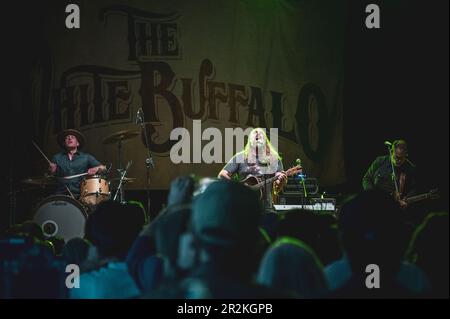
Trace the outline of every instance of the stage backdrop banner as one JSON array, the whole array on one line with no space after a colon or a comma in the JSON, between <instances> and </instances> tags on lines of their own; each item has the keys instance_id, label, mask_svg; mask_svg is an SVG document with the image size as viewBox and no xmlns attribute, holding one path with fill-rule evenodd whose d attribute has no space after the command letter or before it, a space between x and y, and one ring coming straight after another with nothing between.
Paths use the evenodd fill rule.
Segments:
<instances>
[{"instance_id":1,"label":"stage backdrop banner","mask_svg":"<svg viewBox=\"0 0 450 319\"><path fill-rule=\"evenodd\" d=\"M278 128L278 147L286 169L293 165L297 158L301 159L308 177L317 177L321 185L335 185L345 181L342 132L343 120L343 83L344 1L271 1L251 0L141 1L98 1L78 1L80 12L80 28L69 29L64 25L67 15L63 7L49 9L46 19L46 50L41 51L33 69L32 108L36 134L48 155L57 152L56 135L65 128L78 128L87 138L85 150L103 162L113 164L112 172L132 161L128 176L137 178L136 182L127 184L127 189L144 189L146 185L146 144L141 126L136 123L136 113L141 107L155 168L150 168L150 185L152 189L166 189L176 176L193 173L202 176L216 176L232 154L228 149L230 141L225 138L225 128ZM169 138L175 128L187 128L183 140L191 145L188 162L174 163L170 156L171 148L180 141ZM120 143L103 144L105 138L123 130L136 131L140 134ZM221 152L207 145L213 140L220 142ZM205 160L201 152L211 153L215 161ZM218 128L222 135L212 134L207 128ZM234 145L233 152L239 151L239 145Z\"/></svg>"}]
</instances>

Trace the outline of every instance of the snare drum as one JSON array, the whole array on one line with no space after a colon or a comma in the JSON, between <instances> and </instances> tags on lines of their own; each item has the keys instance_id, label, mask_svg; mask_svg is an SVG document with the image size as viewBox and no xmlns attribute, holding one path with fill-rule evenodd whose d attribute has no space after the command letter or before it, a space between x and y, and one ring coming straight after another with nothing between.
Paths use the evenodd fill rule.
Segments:
<instances>
[{"instance_id":1,"label":"snare drum","mask_svg":"<svg viewBox=\"0 0 450 319\"><path fill-rule=\"evenodd\" d=\"M99 175L94 175L85 178L81 183L80 190L80 201L84 204L88 206L93 206L97 205L102 202L110 199L110 195L109 184L106 179Z\"/></svg>"},{"instance_id":2,"label":"snare drum","mask_svg":"<svg viewBox=\"0 0 450 319\"><path fill-rule=\"evenodd\" d=\"M47 237L58 236L63 238L66 242L72 238L84 236L84 230L87 217L85 207L79 202L68 196L60 195L55 196L51 196L43 200L39 205L33 219L42 229L45 236Z\"/></svg>"}]
</instances>

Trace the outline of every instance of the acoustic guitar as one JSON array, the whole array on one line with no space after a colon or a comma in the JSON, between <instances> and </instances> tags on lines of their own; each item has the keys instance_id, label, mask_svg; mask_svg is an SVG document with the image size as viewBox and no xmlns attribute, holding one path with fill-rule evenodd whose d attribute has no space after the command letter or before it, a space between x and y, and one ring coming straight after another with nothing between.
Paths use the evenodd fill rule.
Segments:
<instances>
[{"instance_id":1,"label":"acoustic guitar","mask_svg":"<svg viewBox=\"0 0 450 319\"><path fill-rule=\"evenodd\" d=\"M263 193L263 189L265 185L269 185L278 179L278 176L274 176L266 179L252 175L248 175L245 179L241 180L240 182L244 184L248 187L256 191L259 191L260 195L260 199L262 199L264 194ZM302 167L301 165L297 165L295 166L290 168L285 172L288 177L302 171Z\"/></svg>"}]
</instances>

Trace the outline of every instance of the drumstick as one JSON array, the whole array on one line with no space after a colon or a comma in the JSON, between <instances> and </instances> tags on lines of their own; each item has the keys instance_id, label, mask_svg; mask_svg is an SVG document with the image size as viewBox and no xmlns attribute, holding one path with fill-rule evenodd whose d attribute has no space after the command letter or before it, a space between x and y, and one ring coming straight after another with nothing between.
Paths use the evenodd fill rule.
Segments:
<instances>
[{"instance_id":1,"label":"drumstick","mask_svg":"<svg viewBox=\"0 0 450 319\"><path fill-rule=\"evenodd\" d=\"M47 161L49 164L53 164L52 163L43 152L39 147L33 140L32 142L33 144L42 155Z\"/></svg>"},{"instance_id":2,"label":"drumstick","mask_svg":"<svg viewBox=\"0 0 450 319\"><path fill-rule=\"evenodd\" d=\"M69 176L61 177L60 178L66 179L70 179L79 177L84 176L89 174L87 173L80 173L82 174L73 175Z\"/></svg>"},{"instance_id":3,"label":"drumstick","mask_svg":"<svg viewBox=\"0 0 450 319\"><path fill-rule=\"evenodd\" d=\"M32 142L33 144L38 150L47 161L49 164L53 164L52 163L46 156L39 147L33 140ZM88 173L81 173L83 174L71 175L73 176L60 177L58 178L69 179L70 179L83 176L88 175ZM73 198L73 195L72 196Z\"/></svg>"}]
</instances>

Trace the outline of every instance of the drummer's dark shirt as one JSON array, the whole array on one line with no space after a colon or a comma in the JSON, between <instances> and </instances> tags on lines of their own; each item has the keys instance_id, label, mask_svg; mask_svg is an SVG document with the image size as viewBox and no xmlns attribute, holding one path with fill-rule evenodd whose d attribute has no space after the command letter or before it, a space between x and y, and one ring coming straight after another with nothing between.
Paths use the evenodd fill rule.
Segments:
<instances>
[{"instance_id":1,"label":"drummer's dark shirt","mask_svg":"<svg viewBox=\"0 0 450 319\"><path fill-rule=\"evenodd\" d=\"M69 159L68 152L64 151L56 154L52 158L52 162L57 164L57 168L55 176L60 177L75 175L83 173L86 173L89 168L95 167L102 164L98 160L91 155L90 154L78 151L73 155L72 160ZM80 177L66 180L58 177L58 184L55 193L58 194L68 194L65 184L75 196L80 196L80 184L85 176Z\"/></svg>"}]
</instances>

